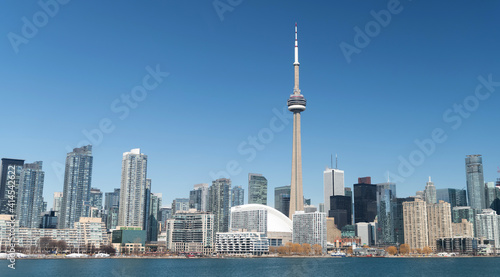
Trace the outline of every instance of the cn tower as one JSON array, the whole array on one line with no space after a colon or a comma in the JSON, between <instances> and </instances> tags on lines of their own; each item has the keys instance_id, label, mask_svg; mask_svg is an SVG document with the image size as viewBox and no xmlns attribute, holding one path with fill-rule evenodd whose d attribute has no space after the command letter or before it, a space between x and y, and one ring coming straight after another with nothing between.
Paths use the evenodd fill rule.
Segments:
<instances>
[{"instance_id":1,"label":"cn tower","mask_svg":"<svg viewBox=\"0 0 500 277\"><path fill-rule=\"evenodd\" d=\"M290 203L289 216L291 220L295 211L304 211L303 185L302 184L302 171L301 148L301 124L300 122L301 114L306 108L306 101L299 88L299 72L298 51L297 28L297 24L295 24L295 60L293 64L294 66L294 86L293 93L287 101L288 109L289 111L293 112L293 146L292 163L291 184Z\"/></svg>"}]
</instances>

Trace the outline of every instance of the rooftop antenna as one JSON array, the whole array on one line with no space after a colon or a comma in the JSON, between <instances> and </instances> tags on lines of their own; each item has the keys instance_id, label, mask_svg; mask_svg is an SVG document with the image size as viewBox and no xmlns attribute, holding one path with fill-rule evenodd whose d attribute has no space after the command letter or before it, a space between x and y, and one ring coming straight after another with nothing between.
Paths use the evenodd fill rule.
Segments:
<instances>
[{"instance_id":1,"label":"rooftop antenna","mask_svg":"<svg viewBox=\"0 0 500 277\"><path fill-rule=\"evenodd\" d=\"M333 154L331 154L331 168L333 168Z\"/></svg>"},{"instance_id":2,"label":"rooftop antenna","mask_svg":"<svg viewBox=\"0 0 500 277\"><path fill-rule=\"evenodd\" d=\"M336 153L336 169L338 169L338 158Z\"/></svg>"}]
</instances>

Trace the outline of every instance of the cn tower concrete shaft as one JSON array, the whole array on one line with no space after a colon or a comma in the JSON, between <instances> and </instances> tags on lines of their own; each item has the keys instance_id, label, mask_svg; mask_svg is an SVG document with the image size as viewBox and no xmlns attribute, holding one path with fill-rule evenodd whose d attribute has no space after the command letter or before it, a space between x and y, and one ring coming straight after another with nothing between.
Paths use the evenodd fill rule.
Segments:
<instances>
[{"instance_id":1,"label":"cn tower concrete shaft","mask_svg":"<svg viewBox=\"0 0 500 277\"><path fill-rule=\"evenodd\" d=\"M303 195L302 172L301 141L301 115L300 113L304 111L306 106L306 101L299 89L299 71L298 52L297 29L297 25L295 25L295 51L294 74L294 89L293 93L288 100L288 110L294 113L293 128L293 140L292 161L291 182L290 203L289 216L292 220L294 212L304 210L304 199Z\"/></svg>"}]
</instances>

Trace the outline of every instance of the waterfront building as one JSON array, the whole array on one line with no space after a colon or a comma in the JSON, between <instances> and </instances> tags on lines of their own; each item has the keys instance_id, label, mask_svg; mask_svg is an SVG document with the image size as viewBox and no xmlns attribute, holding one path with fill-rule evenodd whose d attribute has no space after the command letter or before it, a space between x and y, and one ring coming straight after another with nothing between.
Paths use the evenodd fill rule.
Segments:
<instances>
[{"instance_id":1,"label":"waterfront building","mask_svg":"<svg viewBox=\"0 0 500 277\"><path fill-rule=\"evenodd\" d=\"M293 92L287 102L288 108L289 111L293 112L293 144L292 159L291 182L290 202L289 217L292 218L296 211L303 211L303 195L302 172L301 140L301 112L305 111L306 107L306 101L299 88L299 70L298 51L297 28L297 23L295 26L295 51L294 72L294 78L295 82Z\"/></svg>"},{"instance_id":2,"label":"waterfront building","mask_svg":"<svg viewBox=\"0 0 500 277\"><path fill-rule=\"evenodd\" d=\"M326 207L330 207L330 196L345 196L344 179L344 171L337 169L326 168L323 174L324 196L324 202L326 205Z\"/></svg>"},{"instance_id":3,"label":"waterfront building","mask_svg":"<svg viewBox=\"0 0 500 277\"><path fill-rule=\"evenodd\" d=\"M453 236L455 237L450 237L437 239L436 244L437 248L437 252L456 253L470 255L472 255L476 253L478 249L478 242L476 238L470 237L457 237Z\"/></svg>"},{"instance_id":4,"label":"waterfront building","mask_svg":"<svg viewBox=\"0 0 500 277\"><path fill-rule=\"evenodd\" d=\"M404 233L405 243L409 245L411 249L422 249L427 246L429 246L429 236L428 227L427 210L427 206L425 201L419 199L415 199L415 201L409 202L403 202Z\"/></svg>"},{"instance_id":5,"label":"waterfront building","mask_svg":"<svg viewBox=\"0 0 500 277\"><path fill-rule=\"evenodd\" d=\"M326 214L317 212L311 213L305 213L299 211L294 214L292 219L293 225L293 243L297 243L302 244L307 243L311 245L317 244L321 246L324 252L326 251L327 231L326 218Z\"/></svg>"},{"instance_id":6,"label":"waterfront building","mask_svg":"<svg viewBox=\"0 0 500 277\"><path fill-rule=\"evenodd\" d=\"M149 204L149 194L150 194L147 182L147 164L148 156L142 153L139 148L123 153L122 162L122 169L120 195L120 200L118 220L118 225L121 226L140 227L144 230L146 230Z\"/></svg>"},{"instance_id":7,"label":"waterfront building","mask_svg":"<svg viewBox=\"0 0 500 277\"><path fill-rule=\"evenodd\" d=\"M373 222L377 214L377 186L371 183L371 177L364 177L362 178L358 178L358 184L353 184L354 190L354 211L355 223L362 222Z\"/></svg>"},{"instance_id":8,"label":"waterfront building","mask_svg":"<svg viewBox=\"0 0 500 277\"><path fill-rule=\"evenodd\" d=\"M269 254L269 241L262 233L256 232L220 232L216 234L216 244L215 249L218 254L227 255L254 255L258 256L262 255Z\"/></svg>"},{"instance_id":9,"label":"waterfront building","mask_svg":"<svg viewBox=\"0 0 500 277\"><path fill-rule=\"evenodd\" d=\"M231 203L231 179L222 178L216 180L212 182L212 185L209 189L209 210L214 216L214 233L221 232L229 232L229 223Z\"/></svg>"},{"instance_id":10,"label":"waterfront building","mask_svg":"<svg viewBox=\"0 0 500 277\"><path fill-rule=\"evenodd\" d=\"M290 215L289 214L290 192L291 188L290 186L283 186L279 187L275 187L275 194L274 198L275 200L275 204L274 208L279 211L281 212L288 217Z\"/></svg>"},{"instance_id":11,"label":"waterfront building","mask_svg":"<svg viewBox=\"0 0 500 277\"><path fill-rule=\"evenodd\" d=\"M258 204L267 205L267 188L268 184L266 178L260 174L250 173L248 176L248 204Z\"/></svg>"},{"instance_id":12,"label":"waterfront building","mask_svg":"<svg viewBox=\"0 0 500 277\"><path fill-rule=\"evenodd\" d=\"M231 206L235 206L244 205L244 190L241 186L237 186L231 189Z\"/></svg>"},{"instance_id":13,"label":"waterfront building","mask_svg":"<svg viewBox=\"0 0 500 277\"><path fill-rule=\"evenodd\" d=\"M483 209L481 213L476 214L475 228L476 230L476 237L482 239L493 240L495 244L495 248L500 249L500 215L497 215L495 211L490 209Z\"/></svg>"},{"instance_id":14,"label":"waterfront building","mask_svg":"<svg viewBox=\"0 0 500 277\"><path fill-rule=\"evenodd\" d=\"M42 212L44 212L43 207L43 195L44 177L45 173L42 169L42 161L36 161L38 162L24 164L20 178L17 199L17 218L19 221L19 226L21 227L38 228L40 224Z\"/></svg>"},{"instance_id":15,"label":"waterfront building","mask_svg":"<svg viewBox=\"0 0 500 277\"><path fill-rule=\"evenodd\" d=\"M427 212L428 228L429 236L428 234L429 241L429 245L432 250L436 251L436 245L435 243L438 238L448 237L452 237L452 222L451 217L450 204L445 202L441 200L438 204L427 204Z\"/></svg>"},{"instance_id":16,"label":"waterfront building","mask_svg":"<svg viewBox=\"0 0 500 277\"><path fill-rule=\"evenodd\" d=\"M58 228L72 228L75 222L78 222L80 217L86 217L85 204L90 201L90 196L93 160L91 144L78 148L74 148L73 152L67 153L65 165L65 169L63 197L60 214L58 216Z\"/></svg>"},{"instance_id":17,"label":"waterfront building","mask_svg":"<svg viewBox=\"0 0 500 277\"><path fill-rule=\"evenodd\" d=\"M376 197L377 199L377 220L378 224L377 233L377 243L386 245L389 244L396 244L397 240L395 230L395 221L397 204L396 201L396 183L386 182L388 183L380 183L376 185L377 191Z\"/></svg>"},{"instance_id":18,"label":"waterfront building","mask_svg":"<svg viewBox=\"0 0 500 277\"><path fill-rule=\"evenodd\" d=\"M270 246L280 246L292 241L292 237L293 225L291 220L282 213L275 209L266 205L254 204L248 204L244 205L238 206L231 208L231 226L230 230L234 232L240 231L257 232L264 234L269 241Z\"/></svg>"},{"instance_id":19,"label":"waterfront building","mask_svg":"<svg viewBox=\"0 0 500 277\"><path fill-rule=\"evenodd\" d=\"M2 158L0 168L0 214L15 214L17 208L18 202L18 198L10 199L13 197L10 195L19 195L18 189L20 185L20 181L22 169L24 164L24 160L14 159Z\"/></svg>"},{"instance_id":20,"label":"waterfront building","mask_svg":"<svg viewBox=\"0 0 500 277\"><path fill-rule=\"evenodd\" d=\"M115 249L117 253L134 254L142 253L145 251L145 247L147 235L147 232L140 227L117 226L117 229L112 231L112 245Z\"/></svg>"},{"instance_id":21,"label":"waterfront building","mask_svg":"<svg viewBox=\"0 0 500 277\"><path fill-rule=\"evenodd\" d=\"M166 245L168 250L178 253L196 253L208 255L213 252L213 245L214 235L213 231L214 223L214 215L206 212L198 212L193 209L192 210L185 212L184 211L174 214L172 218L166 220Z\"/></svg>"},{"instance_id":22,"label":"waterfront building","mask_svg":"<svg viewBox=\"0 0 500 277\"><path fill-rule=\"evenodd\" d=\"M431 178L429 175L429 180L426 184L426 186L424 192L424 198L427 204L435 204L437 203L436 188L431 180Z\"/></svg>"},{"instance_id":23,"label":"waterfront building","mask_svg":"<svg viewBox=\"0 0 500 277\"><path fill-rule=\"evenodd\" d=\"M204 183L200 184L198 184L194 185L194 189L190 191L189 205L189 209L194 209L198 211L201 211L206 212L208 209L208 195L209 185Z\"/></svg>"},{"instance_id":24,"label":"waterfront building","mask_svg":"<svg viewBox=\"0 0 500 277\"><path fill-rule=\"evenodd\" d=\"M466 160L466 174L467 182L468 202L470 207L474 209L479 210L486 208L484 182L483 170L482 159L481 155L467 155Z\"/></svg>"},{"instance_id":25,"label":"waterfront building","mask_svg":"<svg viewBox=\"0 0 500 277\"><path fill-rule=\"evenodd\" d=\"M35 247L39 247L39 242L41 238L46 237L56 241L65 241L68 247L76 251L76 249L80 247L82 251L85 251L85 246L92 246L95 248L99 248L102 246L109 245L109 239L104 224L100 218L96 218L80 217L78 222L75 222L72 228L62 229L40 228L31 228L19 227L18 222L14 226L14 235L16 239L16 246L28 249L34 249ZM11 215L0 215L0 245L8 245L11 235Z\"/></svg>"}]
</instances>

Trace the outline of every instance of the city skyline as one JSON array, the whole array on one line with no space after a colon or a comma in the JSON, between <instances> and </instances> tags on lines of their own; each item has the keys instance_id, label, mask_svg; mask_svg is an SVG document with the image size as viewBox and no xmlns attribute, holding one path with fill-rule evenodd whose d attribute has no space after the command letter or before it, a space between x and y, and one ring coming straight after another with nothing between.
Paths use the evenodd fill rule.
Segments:
<instances>
[{"instance_id":1,"label":"city skyline","mask_svg":"<svg viewBox=\"0 0 500 277\"><path fill-rule=\"evenodd\" d=\"M437 188L464 188L466 184L463 159L466 155L483 154L484 182L496 181L500 154L494 142L497 97L494 93L467 117L462 117L458 127L454 129L456 121L445 122L442 115L474 94L476 87L483 84L483 92L488 92L484 82L500 80L497 63L494 59L499 42L488 31L498 5L494 3L468 4L459 1L451 12L443 3L434 4L401 2L402 10L358 53L351 55L349 64L338 45L345 41L352 45L356 26L362 28L374 19L371 13L387 9L387 1L370 3L335 3L306 5L297 2L286 16L262 12L262 23L250 20L261 3L243 3L221 19L209 4L190 7L177 2L178 15L167 9L171 3L140 4L141 11L154 18L166 11L165 19L144 20L141 30L153 29L142 34L123 21L119 28L133 31L115 33L110 49L100 42L116 29L109 18L115 5L101 3L102 13L95 15L96 22L81 23L94 7L87 3L75 3L62 7L57 15L26 44L19 45L19 53L14 53L8 38L1 43L5 81L0 86L8 103L23 103L6 106L3 112L9 114L19 113L19 117L26 125L12 127L18 136L2 137L2 157L44 162L45 179L44 198L52 207L52 193L63 190L64 156L89 134L99 143L93 143L94 168L91 185L109 193L120 186L120 156L129 149L141 147L150 158L148 177L156 182L152 190L165 196L164 203L170 203L174 198L187 197L193 185L224 177L210 174L231 169L239 174L229 174L233 185L246 187L246 174L257 171L268 178L268 203L273 203L273 188L289 185L291 119L285 116L283 96L289 89L291 51L287 51L292 36L291 25L298 20L302 31L301 55L308 70L301 75L310 103L314 106L303 120L304 197L312 199L315 205L323 201L322 172L332 153L339 153L339 168L345 171L345 187L352 187L358 177L371 176L376 183L387 181L386 171L399 175L400 156L407 160L412 151L419 150L414 141L427 141L435 127L445 129L447 141L435 144L435 150L402 181L393 180L398 186L398 197L412 195L423 188L428 176L432 176ZM155 75L158 87L126 115L124 111L116 113L109 106L129 93L148 74L156 71L172 73L168 77ZM2 33L20 33L23 15L29 17L40 8L36 3L15 3L12 7L1 28ZM258 137L260 133L268 143L258 142L264 149L249 147L248 136ZM283 128L269 136L265 131L273 117ZM123 4L122 17L134 14L138 4ZM225 109L213 109L201 115L199 109L222 102ZM193 32L194 37L207 42L202 49L193 38L184 37L185 31ZM100 138L93 130L102 126L107 130L115 128ZM335 12L323 23L314 18L328 12ZM207 75L207 68L219 61L222 65ZM166 28L176 21L186 23L182 28ZM117 47L130 40L136 41L133 48ZM254 95L243 105L239 99L247 94ZM53 41L61 41L60 35L70 39L57 46ZM265 3L270 10L276 10L277 3ZM149 52L143 57L136 57L137 51ZM69 48L83 53L79 59ZM254 86L243 87L250 77ZM254 37L256 43L248 44L249 35ZM85 111L86 116L79 116L74 110ZM355 131L363 131L366 136L355 136ZM327 125L325 119L332 119L336 124ZM245 152L237 151L243 142ZM430 19L426 22L419 21L422 16ZM94 27L104 24L105 31ZM123 62L124 54L131 59ZM233 68L247 68L229 72Z\"/></svg>"}]
</instances>

